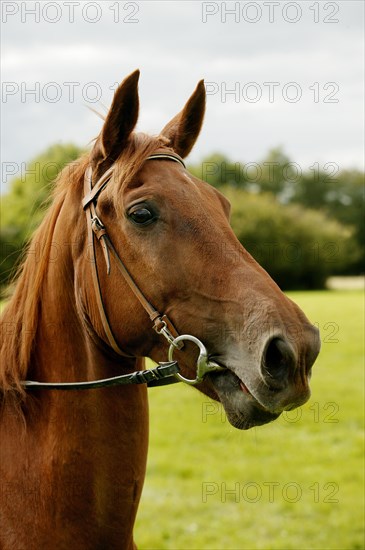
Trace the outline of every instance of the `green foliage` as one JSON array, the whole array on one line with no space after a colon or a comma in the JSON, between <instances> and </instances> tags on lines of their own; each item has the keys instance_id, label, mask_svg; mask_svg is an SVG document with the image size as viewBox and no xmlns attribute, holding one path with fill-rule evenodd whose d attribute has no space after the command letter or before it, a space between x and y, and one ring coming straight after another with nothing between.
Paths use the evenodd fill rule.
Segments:
<instances>
[{"instance_id":1,"label":"green foliage","mask_svg":"<svg viewBox=\"0 0 365 550\"><path fill-rule=\"evenodd\" d=\"M51 147L28 164L26 173L12 180L8 193L1 197L0 210L1 235L0 240L0 285L4 285L10 278L14 270L14 266L34 230L40 224L51 197L51 191L57 174L70 162L78 158L83 153L81 149L72 144L56 145Z\"/></svg>"},{"instance_id":2,"label":"green foliage","mask_svg":"<svg viewBox=\"0 0 365 550\"><path fill-rule=\"evenodd\" d=\"M337 220L343 224L354 227L354 236L361 251L356 261L350 263L343 273L347 271L351 272L360 273L364 270L365 260L365 221L364 198L364 174L356 170L347 170L341 172L333 177L329 177L326 173L320 172L317 174L304 174L296 186L292 200L301 204L306 207L319 209L325 212L328 216Z\"/></svg>"},{"instance_id":3,"label":"green foliage","mask_svg":"<svg viewBox=\"0 0 365 550\"><path fill-rule=\"evenodd\" d=\"M218 188L223 188L227 186L256 194L271 193L274 200L282 204L298 204L305 208L316 210L333 220L348 227L349 231L353 233L353 238L356 243L357 252L351 247L351 251L347 256L347 262L333 262L333 273L352 274L358 274L363 272L365 263L365 220L364 197L364 174L356 170L346 170L340 171L335 162L326 163L322 168L317 162L305 169L290 159L279 147L271 150L264 159L257 163L253 162L247 163L235 162L221 154L216 153L203 159L202 163L188 168L192 173ZM341 242L335 245L341 247Z\"/></svg>"},{"instance_id":4,"label":"green foliage","mask_svg":"<svg viewBox=\"0 0 365 550\"><path fill-rule=\"evenodd\" d=\"M272 195L268 194L259 196L231 188L224 188L223 192L232 204L231 224L239 240L253 256L269 273L282 289L306 289L323 288L326 280L330 274L343 271L344 267L357 258L359 251L353 238L351 230L335 221L327 219L321 212L305 209L298 205L283 205L273 199Z\"/></svg>"},{"instance_id":5,"label":"green foliage","mask_svg":"<svg viewBox=\"0 0 365 550\"><path fill-rule=\"evenodd\" d=\"M191 173L209 183L215 187L220 188L229 185L240 189L258 193L269 192L273 194L277 197L285 200L292 183L297 177L297 167L296 163L292 163L279 147L271 150L262 162L251 162L247 163L235 162L220 153L216 153L204 158L200 164L188 166Z\"/></svg>"},{"instance_id":6,"label":"green foliage","mask_svg":"<svg viewBox=\"0 0 365 550\"><path fill-rule=\"evenodd\" d=\"M201 164L193 165L189 165L189 171L198 178L208 182L210 184L217 188L221 187L226 184L242 188L246 188L246 179L239 163L232 162L222 154L218 153L215 153L204 158Z\"/></svg>"}]
</instances>

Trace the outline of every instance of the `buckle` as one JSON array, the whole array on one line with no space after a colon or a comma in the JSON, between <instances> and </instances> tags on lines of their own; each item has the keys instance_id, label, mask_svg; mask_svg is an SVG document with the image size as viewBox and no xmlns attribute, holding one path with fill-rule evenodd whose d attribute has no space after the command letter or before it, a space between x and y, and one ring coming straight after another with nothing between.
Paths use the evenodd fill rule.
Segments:
<instances>
[{"instance_id":1,"label":"buckle","mask_svg":"<svg viewBox=\"0 0 365 550\"><path fill-rule=\"evenodd\" d=\"M96 233L101 230L106 228L98 216L93 216L95 217L91 218L91 224L92 230Z\"/></svg>"}]
</instances>

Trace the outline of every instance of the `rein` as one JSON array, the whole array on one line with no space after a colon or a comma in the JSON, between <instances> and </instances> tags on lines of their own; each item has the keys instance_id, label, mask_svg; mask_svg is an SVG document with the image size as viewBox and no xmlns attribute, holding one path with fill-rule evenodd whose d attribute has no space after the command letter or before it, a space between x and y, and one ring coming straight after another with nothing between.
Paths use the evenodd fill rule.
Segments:
<instances>
[{"instance_id":1,"label":"rein","mask_svg":"<svg viewBox=\"0 0 365 550\"><path fill-rule=\"evenodd\" d=\"M84 191L85 195L82 201L82 205L86 215L87 225L88 243L93 253L92 266L92 274L94 289L100 317L104 331L110 346L119 356L132 357L121 350L115 339L104 308L96 258L95 237L101 245L106 265L107 274L109 275L111 270L110 253L114 257L117 267L132 291L149 316L155 331L166 339L170 346L168 353L168 362L162 362L155 368L100 380L70 383L54 383L27 381L21 383L26 389L82 390L130 384L146 384L151 387L175 383L182 381L191 385L195 385L201 382L207 373L225 369L215 362L209 361L207 351L203 343L193 335L179 335L172 323L167 316L162 314L149 302L135 282L118 254L109 237L105 226L98 215L96 208L98 196L109 182L115 169L113 164L100 178L93 187L92 180L92 170L91 165L86 169L84 180ZM200 352L197 362L197 373L195 379L188 379L181 375L177 361L173 361L173 353L175 349L181 349L185 340L195 343L199 348ZM177 154L158 152L149 156L146 160L162 159L175 161L185 168L185 163Z\"/></svg>"}]
</instances>

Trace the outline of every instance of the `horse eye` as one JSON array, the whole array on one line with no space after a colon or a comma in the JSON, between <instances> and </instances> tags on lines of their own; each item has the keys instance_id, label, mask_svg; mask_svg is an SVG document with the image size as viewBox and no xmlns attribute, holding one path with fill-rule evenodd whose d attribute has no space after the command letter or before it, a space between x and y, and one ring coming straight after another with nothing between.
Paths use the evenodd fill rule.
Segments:
<instances>
[{"instance_id":1,"label":"horse eye","mask_svg":"<svg viewBox=\"0 0 365 550\"><path fill-rule=\"evenodd\" d=\"M155 214L148 209L147 207L143 207L139 206L129 212L129 216L133 222L139 225L147 225L153 222L156 218Z\"/></svg>"}]
</instances>

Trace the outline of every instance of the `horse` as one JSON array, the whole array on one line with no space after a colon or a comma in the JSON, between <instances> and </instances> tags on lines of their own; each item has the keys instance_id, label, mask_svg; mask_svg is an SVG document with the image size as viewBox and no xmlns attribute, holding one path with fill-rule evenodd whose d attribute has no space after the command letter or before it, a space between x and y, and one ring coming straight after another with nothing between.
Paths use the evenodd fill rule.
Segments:
<instances>
[{"instance_id":1,"label":"horse","mask_svg":"<svg viewBox=\"0 0 365 550\"><path fill-rule=\"evenodd\" d=\"M238 241L229 224L230 203L218 190L187 172L184 161L200 133L205 110L205 83L201 80L182 110L155 136L135 132L139 111L138 70L124 79L116 91L101 130L89 152L63 169L56 182L52 203L30 243L12 294L1 320L0 415L1 520L0 545L3 550L134 548L133 528L144 482L148 441L148 409L147 382L162 382L163 376L192 382L207 396L222 403L230 423L241 431L272 421L284 411L297 407L308 401L311 369L320 349L319 333L299 308L282 291ZM106 387L92 383L110 377L139 383ZM160 364L151 375L144 365L145 356ZM56 391L52 385L63 384L73 391ZM196 363L201 373L195 378Z\"/></svg>"}]
</instances>

